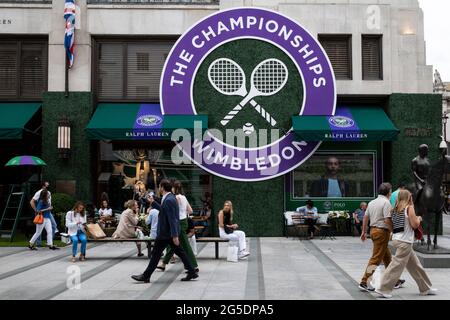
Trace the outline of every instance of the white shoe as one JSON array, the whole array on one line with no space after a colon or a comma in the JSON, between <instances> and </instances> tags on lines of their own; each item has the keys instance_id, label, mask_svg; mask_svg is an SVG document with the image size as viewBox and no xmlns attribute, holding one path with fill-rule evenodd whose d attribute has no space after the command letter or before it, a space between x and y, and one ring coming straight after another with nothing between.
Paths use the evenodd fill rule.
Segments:
<instances>
[{"instance_id":1,"label":"white shoe","mask_svg":"<svg viewBox=\"0 0 450 320\"><path fill-rule=\"evenodd\" d=\"M437 295L438 289L434 288L430 288L430 289L424 292L421 292L420 295L423 296L433 295Z\"/></svg>"},{"instance_id":2,"label":"white shoe","mask_svg":"<svg viewBox=\"0 0 450 320\"><path fill-rule=\"evenodd\" d=\"M241 251L238 257L240 259L244 258L249 256L251 254L247 251L243 250L244 251Z\"/></svg>"},{"instance_id":3,"label":"white shoe","mask_svg":"<svg viewBox=\"0 0 450 320\"><path fill-rule=\"evenodd\" d=\"M383 297L383 298L387 299L391 299L392 297L392 295L391 294L387 294L383 293L382 292L377 290L376 288L375 291L375 292Z\"/></svg>"}]
</instances>

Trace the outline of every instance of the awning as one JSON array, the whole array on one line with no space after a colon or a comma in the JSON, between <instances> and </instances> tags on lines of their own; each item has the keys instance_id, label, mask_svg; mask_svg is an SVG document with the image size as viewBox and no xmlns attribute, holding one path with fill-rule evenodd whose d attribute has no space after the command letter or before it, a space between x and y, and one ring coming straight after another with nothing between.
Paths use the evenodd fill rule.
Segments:
<instances>
[{"instance_id":1,"label":"awning","mask_svg":"<svg viewBox=\"0 0 450 320\"><path fill-rule=\"evenodd\" d=\"M170 140L170 134L177 129L188 129L193 134L194 126L198 126L204 130L207 128L208 119L206 115L162 115L160 105L158 104L106 104L99 104L91 120L86 129L88 138L92 140Z\"/></svg>"},{"instance_id":2,"label":"awning","mask_svg":"<svg viewBox=\"0 0 450 320\"><path fill-rule=\"evenodd\" d=\"M305 141L390 141L395 140L400 131L394 125L381 107L338 107L335 116L295 116L292 118L293 124L293 128L298 137Z\"/></svg>"},{"instance_id":3,"label":"awning","mask_svg":"<svg viewBox=\"0 0 450 320\"><path fill-rule=\"evenodd\" d=\"M0 103L0 139L22 139L22 135L26 125L31 119L35 113L40 109L41 103Z\"/></svg>"}]
</instances>

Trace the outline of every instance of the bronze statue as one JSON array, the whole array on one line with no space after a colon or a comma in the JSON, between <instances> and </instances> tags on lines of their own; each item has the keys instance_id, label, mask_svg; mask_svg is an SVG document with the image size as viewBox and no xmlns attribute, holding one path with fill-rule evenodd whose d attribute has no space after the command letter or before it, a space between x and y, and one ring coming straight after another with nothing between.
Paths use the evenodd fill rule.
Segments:
<instances>
[{"instance_id":1,"label":"bronze statue","mask_svg":"<svg viewBox=\"0 0 450 320\"><path fill-rule=\"evenodd\" d=\"M418 215L422 216L426 224L427 246L429 251L431 244L431 227L433 214L435 218L434 233L434 249L437 249L437 235L439 226L440 216L444 210L445 198L442 189L443 176L450 171L450 157L443 154L439 161L431 166L428 156L428 145L421 145L419 148L419 155L412 160L412 169L415 181L414 186L411 186L410 190L414 196L414 202L415 210Z\"/></svg>"},{"instance_id":2,"label":"bronze statue","mask_svg":"<svg viewBox=\"0 0 450 320\"><path fill-rule=\"evenodd\" d=\"M429 149L427 144L423 144L418 148L419 155L412 160L412 169L414 177L415 185L416 189L418 192L422 190L425 184L428 175L430 171L431 164L428 158L428 151Z\"/></svg>"}]
</instances>

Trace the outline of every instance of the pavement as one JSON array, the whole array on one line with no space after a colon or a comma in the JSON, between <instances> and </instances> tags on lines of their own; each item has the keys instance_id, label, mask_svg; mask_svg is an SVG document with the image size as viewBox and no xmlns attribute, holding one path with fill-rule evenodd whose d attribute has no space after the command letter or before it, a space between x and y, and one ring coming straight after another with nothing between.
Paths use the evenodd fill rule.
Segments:
<instances>
[{"instance_id":1,"label":"pavement","mask_svg":"<svg viewBox=\"0 0 450 320\"><path fill-rule=\"evenodd\" d=\"M248 238L250 257L235 263L226 261L227 243L220 244L220 259L214 259L214 243L200 244L198 258L200 276L196 281L184 282L179 281L184 275L181 262L170 264L165 272L155 271L149 284L136 283L129 277L133 274L141 274L148 262L147 257L137 258L135 244L88 244L87 261L74 263L70 262L70 246L57 251L42 249L34 252L24 248L0 248L0 300L16 299L93 300L123 299L128 300L226 300L367 300L381 299L375 294L362 292L356 288L371 254L372 246L371 241L362 242L356 237L340 237L335 240L320 240L302 241L292 238ZM408 273L404 272L403 277L406 281L404 288L393 291L393 300L450 300L450 269L426 269L434 287L439 289L438 295L424 297L420 296L416 285ZM450 216L444 216L444 229L445 235L439 238L441 244L450 245Z\"/></svg>"}]
</instances>

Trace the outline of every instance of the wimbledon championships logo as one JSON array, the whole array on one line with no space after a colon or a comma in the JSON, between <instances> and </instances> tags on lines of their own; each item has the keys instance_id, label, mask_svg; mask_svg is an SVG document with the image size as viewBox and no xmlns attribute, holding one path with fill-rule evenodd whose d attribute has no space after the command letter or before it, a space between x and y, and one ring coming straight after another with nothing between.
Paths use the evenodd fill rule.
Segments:
<instances>
[{"instance_id":1,"label":"wimbledon championships logo","mask_svg":"<svg viewBox=\"0 0 450 320\"><path fill-rule=\"evenodd\" d=\"M353 127L355 123L353 119L343 116L334 116L329 119L329 122L332 126L340 128L348 128Z\"/></svg>"},{"instance_id":2,"label":"wimbledon championships logo","mask_svg":"<svg viewBox=\"0 0 450 320\"><path fill-rule=\"evenodd\" d=\"M185 160L192 161L208 172L228 179L242 181L257 181L270 179L294 170L313 154L321 144L302 141L298 139L292 129L291 117L295 115L309 116L314 115L334 116L336 99L334 74L328 58L323 49L310 33L290 18L273 11L257 8L237 8L216 13L207 17L188 30L177 42L166 60L160 86L160 97L163 114L189 115L208 114L208 131L196 130L193 138L185 131L176 132L172 139L178 141L177 145Z\"/></svg>"},{"instance_id":3,"label":"wimbledon championships logo","mask_svg":"<svg viewBox=\"0 0 450 320\"><path fill-rule=\"evenodd\" d=\"M154 115L143 115L145 116L140 116L140 117L136 119L136 123L139 125L146 127L150 127L158 125L162 123L163 121L161 117Z\"/></svg>"}]
</instances>

